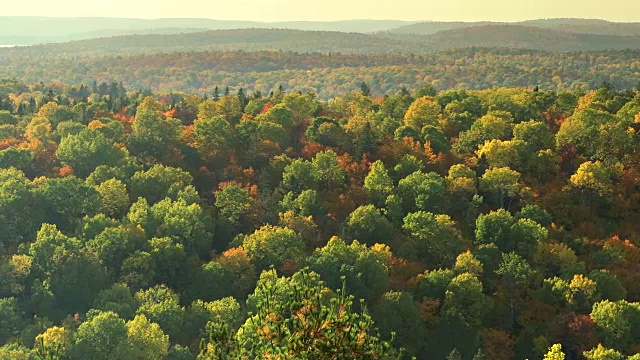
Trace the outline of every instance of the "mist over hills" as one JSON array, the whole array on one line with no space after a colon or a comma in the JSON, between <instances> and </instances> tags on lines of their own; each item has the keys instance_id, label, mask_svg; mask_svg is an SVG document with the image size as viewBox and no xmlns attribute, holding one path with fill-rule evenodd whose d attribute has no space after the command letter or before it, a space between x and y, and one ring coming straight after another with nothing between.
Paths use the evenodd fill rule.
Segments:
<instances>
[{"instance_id":1,"label":"mist over hills","mask_svg":"<svg viewBox=\"0 0 640 360\"><path fill-rule=\"evenodd\" d=\"M599 19L586 19L568 18L562 19L539 19L516 22L440 22L429 21L410 24L393 29L386 30L391 33L400 34L431 35L444 30L449 30L490 25L500 25L527 26L582 34L605 35L628 36L640 36L640 23L635 22L629 23L612 22Z\"/></svg>"},{"instance_id":2,"label":"mist over hills","mask_svg":"<svg viewBox=\"0 0 640 360\"><path fill-rule=\"evenodd\" d=\"M55 57L135 55L181 52L228 51L274 51L365 54L384 53L421 53L442 50L473 47L530 49L549 51L586 51L640 49L640 36L631 36L584 34L530 26L507 24L484 24L439 31L433 34L402 34L389 32L369 33L280 29L240 29L201 31L196 29L164 28L165 34L146 33L95 38L68 42L0 49L0 58L18 56Z\"/></svg>"},{"instance_id":3,"label":"mist over hills","mask_svg":"<svg viewBox=\"0 0 640 360\"><path fill-rule=\"evenodd\" d=\"M234 21L191 18L187 19L179 18L152 19L114 18L65 18L43 17L0 17L0 43L16 45L29 45L53 42L62 42L119 35L142 34L170 34L180 32L257 28L269 29L273 28L299 30L358 32L364 33L389 30L414 23L414 22L394 20L354 20L323 22L305 21L277 22Z\"/></svg>"},{"instance_id":4,"label":"mist over hills","mask_svg":"<svg viewBox=\"0 0 640 360\"><path fill-rule=\"evenodd\" d=\"M578 34L618 36L640 36L640 23L621 23L595 19L538 19L512 23L483 21L477 22L445 22L427 21L423 22L392 20L299 21L277 22L236 21L195 18L138 19L132 18L94 18L90 17L68 18L42 17L0 17L0 44L21 45L28 45L65 42L115 36L138 35L167 35L222 30L253 29L279 29L313 31L354 32L370 34L379 33L398 35L432 35L439 32L484 26L524 26Z\"/></svg>"}]
</instances>

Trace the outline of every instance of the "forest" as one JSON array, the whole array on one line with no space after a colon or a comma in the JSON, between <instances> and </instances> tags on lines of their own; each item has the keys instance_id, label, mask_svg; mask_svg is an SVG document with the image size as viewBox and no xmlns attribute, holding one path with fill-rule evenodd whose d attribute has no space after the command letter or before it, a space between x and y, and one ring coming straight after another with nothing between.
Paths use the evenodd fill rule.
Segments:
<instances>
[{"instance_id":1,"label":"forest","mask_svg":"<svg viewBox=\"0 0 640 360\"><path fill-rule=\"evenodd\" d=\"M417 90L417 84L432 84L438 89L479 90L497 87L538 87L542 90L584 90L595 89L605 81L618 88L634 88L640 81L640 50L617 50L573 52L551 52L523 49L480 48L469 47L453 50L416 54L369 54L268 51L244 51L181 52L140 55L127 55L119 50L110 50L111 54L118 52L118 56L88 56L64 57L58 50L49 55L27 55L0 48L0 77L13 78L26 83L55 81L64 84L91 84L96 80L100 82L122 82L126 88L137 90L151 89L156 92L178 91L202 95L212 94L217 86L221 89L230 87L234 93L241 88L255 90L267 95L281 85L292 92L314 92L320 100L328 100L359 89L361 82L366 82L375 96L398 93L405 85L411 90ZM318 41L312 41L309 46L318 46Z\"/></svg>"},{"instance_id":2,"label":"forest","mask_svg":"<svg viewBox=\"0 0 640 360\"><path fill-rule=\"evenodd\" d=\"M1 80L0 91L0 359L423 359L582 359L640 359L640 88L618 88L604 81L593 90L544 90L524 87L440 91L423 83L388 94L374 94L367 82L326 102L311 92L296 92L280 86L272 92L218 87L209 95L129 90L120 82L96 82L78 85Z\"/></svg>"}]
</instances>

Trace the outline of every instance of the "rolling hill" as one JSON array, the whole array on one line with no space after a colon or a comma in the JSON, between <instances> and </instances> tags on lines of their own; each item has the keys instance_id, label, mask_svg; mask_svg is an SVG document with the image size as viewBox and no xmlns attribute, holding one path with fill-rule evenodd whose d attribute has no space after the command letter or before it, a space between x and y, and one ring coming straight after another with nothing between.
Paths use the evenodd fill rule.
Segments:
<instances>
[{"instance_id":1,"label":"rolling hill","mask_svg":"<svg viewBox=\"0 0 640 360\"><path fill-rule=\"evenodd\" d=\"M0 57L15 56L105 56L117 54L132 55L175 52L243 50L247 51L274 50L302 52L336 52L359 53L404 52L411 48L426 52L427 48L410 47L408 40L370 34L321 31L310 31L279 29L240 29L238 30L219 30L203 32L162 35L154 34L119 36L61 43L53 43L26 47L8 48L0 50ZM414 42L423 39L410 39Z\"/></svg>"},{"instance_id":2,"label":"rolling hill","mask_svg":"<svg viewBox=\"0 0 640 360\"><path fill-rule=\"evenodd\" d=\"M473 47L483 47L520 48L553 51L582 51L616 49L640 49L640 36L625 36L581 34L529 26L516 25L490 24L440 31L430 35L419 35L384 33L365 34L330 31L310 31L279 29L255 29L221 30L198 32L185 32L180 29L164 29L170 34L143 34L116 36L60 43L54 43L24 47L0 49L0 58L17 56L58 57L136 55L179 52L208 51L260 51L264 50L277 51L368 54L373 53L421 53L439 50Z\"/></svg>"},{"instance_id":3,"label":"rolling hill","mask_svg":"<svg viewBox=\"0 0 640 360\"><path fill-rule=\"evenodd\" d=\"M581 19L568 18L564 19L540 19L509 23L503 22L436 22L430 21L406 25L395 29L386 30L386 32L394 34L430 35L445 30L451 30L488 25L497 25L526 26L582 34L621 36L640 36L640 23L620 23L597 19Z\"/></svg>"},{"instance_id":4,"label":"rolling hill","mask_svg":"<svg viewBox=\"0 0 640 360\"><path fill-rule=\"evenodd\" d=\"M635 49L640 48L640 36L621 36L572 33L530 26L514 25L482 25L438 32L428 37L428 42L433 49L444 49L474 47L494 47L521 48L554 51L587 51L613 49ZM412 39L419 39L417 35Z\"/></svg>"},{"instance_id":5,"label":"rolling hill","mask_svg":"<svg viewBox=\"0 0 640 360\"><path fill-rule=\"evenodd\" d=\"M277 28L299 30L357 32L365 33L388 30L410 24L413 22L390 20L353 20L326 22L303 21L279 22L229 21L207 19L189 19L171 18L150 20L146 19L120 18L63 18L41 17L0 17L0 43L16 45L29 45L54 42L61 42L119 35L148 33L159 34L175 33L175 29L180 29L184 32L190 32L195 30L221 30L251 28Z\"/></svg>"}]
</instances>

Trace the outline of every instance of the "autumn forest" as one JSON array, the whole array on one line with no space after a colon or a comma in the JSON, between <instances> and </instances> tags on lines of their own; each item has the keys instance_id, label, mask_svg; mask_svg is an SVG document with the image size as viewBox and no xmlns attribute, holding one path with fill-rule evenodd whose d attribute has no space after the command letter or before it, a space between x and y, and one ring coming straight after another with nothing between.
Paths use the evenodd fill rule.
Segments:
<instances>
[{"instance_id":1,"label":"autumn forest","mask_svg":"<svg viewBox=\"0 0 640 360\"><path fill-rule=\"evenodd\" d=\"M0 49L0 113L0 360L162 359L173 360L255 359L640 360L640 50L623 48L639 34L611 35L605 25L577 50L554 49L587 35L549 36L542 49L514 46L423 48L426 24L372 34L261 30L120 37ZM435 33L428 44L444 44L469 30L454 28L455 33ZM605 48L605 36L616 37L621 49ZM534 40L550 29L523 32Z\"/></svg>"}]
</instances>

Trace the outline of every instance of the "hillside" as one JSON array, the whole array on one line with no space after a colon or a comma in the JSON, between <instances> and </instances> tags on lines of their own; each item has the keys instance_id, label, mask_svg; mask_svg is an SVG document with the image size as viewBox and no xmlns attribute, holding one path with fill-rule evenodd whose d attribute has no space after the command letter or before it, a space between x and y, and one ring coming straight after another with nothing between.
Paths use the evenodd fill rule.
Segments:
<instances>
[{"instance_id":1,"label":"hillside","mask_svg":"<svg viewBox=\"0 0 640 360\"><path fill-rule=\"evenodd\" d=\"M440 31L431 35L417 35L384 33L366 34L353 32L349 33L333 31L310 31L279 29L242 29L195 32L191 29L175 28L160 29L167 34L145 34L125 35L14 48L0 49L0 57L33 56L60 57L130 55L201 51L280 51L365 54L378 53L421 53L442 50L470 47L497 47L535 49L549 51L594 51L610 49L640 49L640 37L584 34L578 34L529 26L494 24Z\"/></svg>"},{"instance_id":2,"label":"hillside","mask_svg":"<svg viewBox=\"0 0 640 360\"><path fill-rule=\"evenodd\" d=\"M416 42L424 39L409 40L401 38L395 39L386 36L330 31L309 31L278 29L240 29L238 30L220 30L192 33L183 33L163 35L155 34L127 35L59 43L54 43L9 49L0 52L0 57L13 56L96 56L111 55L115 53L131 55L173 52L242 50L248 51L273 50L304 52L333 52L366 53L420 51L428 50L426 46L420 47Z\"/></svg>"},{"instance_id":3,"label":"hillside","mask_svg":"<svg viewBox=\"0 0 640 360\"><path fill-rule=\"evenodd\" d=\"M186 19L174 18L158 19L102 18L60 18L38 17L0 17L0 43L18 45L29 45L52 42L61 42L127 34L146 33L165 34L167 29L183 29L188 33L189 29L210 30L221 30L251 28L277 28L299 30L358 32L365 33L392 29L406 25L413 22L390 20L354 20L323 22L305 21L279 22L229 21L206 19Z\"/></svg>"},{"instance_id":4,"label":"hillside","mask_svg":"<svg viewBox=\"0 0 640 360\"><path fill-rule=\"evenodd\" d=\"M640 36L620 36L585 34L579 34L540 28L531 26L511 25L483 25L438 32L428 37L428 44L435 49L445 49L465 47L498 47L534 49L552 51L587 51L613 49L635 49L640 48ZM414 39L421 38L414 35Z\"/></svg>"},{"instance_id":5,"label":"hillside","mask_svg":"<svg viewBox=\"0 0 640 360\"><path fill-rule=\"evenodd\" d=\"M582 34L605 35L626 36L640 36L640 23L620 23L597 19L580 19L568 18L566 19L541 19L510 23L490 22L424 22L406 25L398 28L387 30L387 32L395 34L403 34L426 35L434 34L440 31L467 28L488 25L502 25L527 26L568 32Z\"/></svg>"},{"instance_id":6,"label":"hillside","mask_svg":"<svg viewBox=\"0 0 640 360\"><path fill-rule=\"evenodd\" d=\"M517 24L524 25L533 26L575 33L603 35L630 36L640 36L640 23L621 23L595 19L544 19L542 20L537 20L525 21Z\"/></svg>"},{"instance_id":7,"label":"hillside","mask_svg":"<svg viewBox=\"0 0 640 360\"><path fill-rule=\"evenodd\" d=\"M498 24L494 22L443 22L429 21L427 22L422 22L388 30L385 32L392 34L424 35L430 35L442 31L465 28L485 25Z\"/></svg>"}]
</instances>

